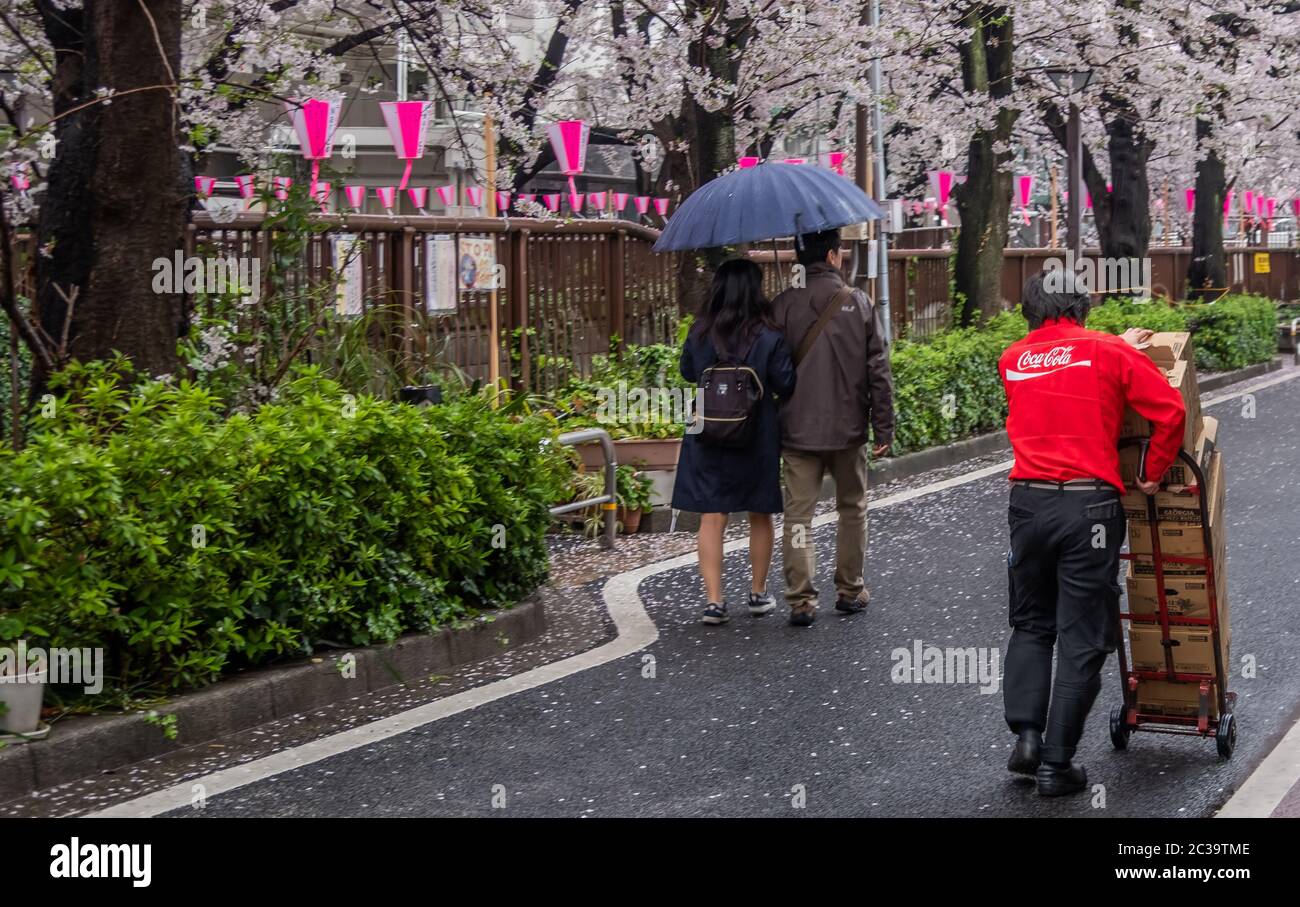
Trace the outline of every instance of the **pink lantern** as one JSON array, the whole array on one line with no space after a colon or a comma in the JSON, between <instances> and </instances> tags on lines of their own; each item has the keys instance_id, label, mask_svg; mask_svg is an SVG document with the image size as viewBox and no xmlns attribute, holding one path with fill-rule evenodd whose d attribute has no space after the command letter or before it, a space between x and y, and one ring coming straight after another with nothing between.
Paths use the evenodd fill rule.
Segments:
<instances>
[{"instance_id":1,"label":"pink lantern","mask_svg":"<svg viewBox=\"0 0 1300 907\"><path fill-rule=\"evenodd\" d=\"M314 198L319 175L320 161L332 156L332 139L338 123L340 101L334 100L309 99L298 105L286 101L285 106L297 136L302 156L312 162L311 184L310 195Z\"/></svg>"},{"instance_id":2,"label":"pink lantern","mask_svg":"<svg viewBox=\"0 0 1300 907\"><path fill-rule=\"evenodd\" d=\"M582 120L569 120L555 123L548 126L546 131L560 170L568 178L570 194L577 194L574 178L585 170L585 159L590 129Z\"/></svg>"},{"instance_id":3,"label":"pink lantern","mask_svg":"<svg viewBox=\"0 0 1300 907\"><path fill-rule=\"evenodd\" d=\"M793 157L791 158L785 158L782 162L793 165L799 165L805 163L805 158L800 158Z\"/></svg>"},{"instance_id":4,"label":"pink lantern","mask_svg":"<svg viewBox=\"0 0 1300 907\"><path fill-rule=\"evenodd\" d=\"M278 200L283 201L287 199L292 185L292 179L288 177L276 177L273 179L274 193Z\"/></svg>"},{"instance_id":5,"label":"pink lantern","mask_svg":"<svg viewBox=\"0 0 1300 907\"><path fill-rule=\"evenodd\" d=\"M598 211L604 211L607 206L608 191L601 191L588 194L588 200L592 208Z\"/></svg>"},{"instance_id":6,"label":"pink lantern","mask_svg":"<svg viewBox=\"0 0 1300 907\"><path fill-rule=\"evenodd\" d=\"M408 187L406 191L413 206L423 214L427 207L428 199L428 187ZM438 194L442 196L441 187Z\"/></svg>"},{"instance_id":7,"label":"pink lantern","mask_svg":"<svg viewBox=\"0 0 1300 907\"><path fill-rule=\"evenodd\" d=\"M1292 198L1292 208L1294 217L1300 222L1300 198Z\"/></svg>"},{"instance_id":8,"label":"pink lantern","mask_svg":"<svg viewBox=\"0 0 1300 907\"><path fill-rule=\"evenodd\" d=\"M495 197L498 213L506 211L510 206L511 193L503 191L496 191Z\"/></svg>"},{"instance_id":9,"label":"pink lantern","mask_svg":"<svg viewBox=\"0 0 1300 907\"><path fill-rule=\"evenodd\" d=\"M844 164L847 157L847 153L842 151L831 151L828 155L830 169L842 176L844 175Z\"/></svg>"},{"instance_id":10,"label":"pink lantern","mask_svg":"<svg viewBox=\"0 0 1300 907\"><path fill-rule=\"evenodd\" d=\"M1085 198L1085 202L1086 210L1092 211L1093 207L1093 200L1090 192L1086 192Z\"/></svg>"},{"instance_id":11,"label":"pink lantern","mask_svg":"<svg viewBox=\"0 0 1300 907\"><path fill-rule=\"evenodd\" d=\"M384 187L376 187L376 194L383 208L387 211L391 213L395 205L397 188L394 186L386 186Z\"/></svg>"},{"instance_id":12,"label":"pink lantern","mask_svg":"<svg viewBox=\"0 0 1300 907\"><path fill-rule=\"evenodd\" d=\"M366 193L366 187L363 185L344 185L344 193L348 203L354 210L359 211L364 205Z\"/></svg>"},{"instance_id":13,"label":"pink lantern","mask_svg":"<svg viewBox=\"0 0 1300 907\"><path fill-rule=\"evenodd\" d=\"M670 199L665 197L656 197L654 200L654 206L657 214L661 216L666 216L669 208Z\"/></svg>"},{"instance_id":14,"label":"pink lantern","mask_svg":"<svg viewBox=\"0 0 1300 907\"><path fill-rule=\"evenodd\" d=\"M379 104L397 157L405 162L404 170L398 186L398 190L406 188L415 159L422 159L430 105L428 101L386 101Z\"/></svg>"},{"instance_id":15,"label":"pink lantern","mask_svg":"<svg viewBox=\"0 0 1300 907\"><path fill-rule=\"evenodd\" d=\"M745 156L739 158L738 163L739 169L748 169L754 167L759 163L760 159L754 156Z\"/></svg>"},{"instance_id":16,"label":"pink lantern","mask_svg":"<svg viewBox=\"0 0 1300 907\"><path fill-rule=\"evenodd\" d=\"M313 197L319 205L324 212L332 191L332 185L328 182L319 182L316 187Z\"/></svg>"},{"instance_id":17,"label":"pink lantern","mask_svg":"<svg viewBox=\"0 0 1300 907\"><path fill-rule=\"evenodd\" d=\"M1233 199L1235 194L1233 190L1228 190L1225 197L1223 205L1224 215L1227 216L1230 212Z\"/></svg>"},{"instance_id":18,"label":"pink lantern","mask_svg":"<svg viewBox=\"0 0 1300 907\"><path fill-rule=\"evenodd\" d=\"M1273 219L1275 213L1277 201L1276 197L1268 197L1266 200L1266 216L1269 220Z\"/></svg>"},{"instance_id":19,"label":"pink lantern","mask_svg":"<svg viewBox=\"0 0 1300 907\"><path fill-rule=\"evenodd\" d=\"M214 177L200 176L194 176L194 183L196 192L200 197L205 199L211 197L215 188L216 179Z\"/></svg>"},{"instance_id":20,"label":"pink lantern","mask_svg":"<svg viewBox=\"0 0 1300 907\"><path fill-rule=\"evenodd\" d=\"M445 208L450 208L456 205L457 199L457 191L455 185L444 185L436 188L436 192L442 204Z\"/></svg>"},{"instance_id":21,"label":"pink lantern","mask_svg":"<svg viewBox=\"0 0 1300 907\"><path fill-rule=\"evenodd\" d=\"M1244 192L1243 199L1243 211L1248 214L1254 213L1254 205L1255 193L1248 190Z\"/></svg>"},{"instance_id":22,"label":"pink lantern","mask_svg":"<svg viewBox=\"0 0 1300 907\"><path fill-rule=\"evenodd\" d=\"M536 194L523 194L517 197L516 206L517 207L524 204L528 204L530 205L535 203L537 198Z\"/></svg>"},{"instance_id":23,"label":"pink lantern","mask_svg":"<svg viewBox=\"0 0 1300 907\"><path fill-rule=\"evenodd\" d=\"M568 200L570 208L574 213L581 213L584 201L584 194L572 192L568 196Z\"/></svg>"},{"instance_id":24,"label":"pink lantern","mask_svg":"<svg viewBox=\"0 0 1300 907\"><path fill-rule=\"evenodd\" d=\"M559 209L561 196L558 192L551 194L543 194L543 200L546 208L553 213L557 213Z\"/></svg>"},{"instance_id":25,"label":"pink lantern","mask_svg":"<svg viewBox=\"0 0 1300 907\"><path fill-rule=\"evenodd\" d=\"M247 200L254 198L256 193L255 177L252 175L240 175L234 177L240 197Z\"/></svg>"},{"instance_id":26,"label":"pink lantern","mask_svg":"<svg viewBox=\"0 0 1300 907\"><path fill-rule=\"evenodd\" d=\"M651 200L650 197L642 196L634 197L634 203L637 213L643 215L648 213Z\"/></svg>"},{"instance_id":27,"label":"pink lantern","mask_svg":"<svg viewBox=\"0 0 1300 907\"><path fill-rule=\"evenodd\" d=\"M621 213L625 208L630 196L629 193L615 192L612 195L613 204L616 211Z\"/></svg>"},{"instance_id":28,"label":"pink lantern","mask_svg":"<svg viewBox=\"0 0 1300 907\"><path fill-rule=\"evenodd\" d=\"M947 224L947 207L953 184L954 178L953 172L944 170L942 171L928 171L927 175L934 192L934 196L938 201L938 207L944 224Z\"/></svg>"},{"instance_id":29,"label":"pink lantern","mask_svg":"<svg viewBox=\"0 0 1300 907\"><path fill-rule=\"evenodd\" d=\"M17 163L12 167L10 179L15 190L20 193L25 193L30 187L30 179L27 172L27 165L23 163Z\"/></svg>"},{"instance_id":30,"label":"pink lantern","mask_svg":"<svg viewBox=\"0 0 1300 907\"><path fill-rule=\"evenodd\" d=\"M1028 206L1030 200L1034 178L1032 174L1017 177L1019 199L1022 210L1024 223L1029 225L1030 221Z\"/></svg>"},{"instance_id":31,"label":"pink lantern","mask_svg":"<svg viewBox=\"0 0 1300 907\"><path fill-rule=\"evenodd\" d=\"M1194 188L1187 188L1185 191L1185 199L1186 211L1190 214L1194 211L1195 203L1195 195L1196 193Z\"/></svg>"},{"instance_id":32,"label":"pink lantern","mask_svg":"<svg viewBox=\"0 0 1300 907\"><path fill-rule=\"evenodd\" d=\"M466 198L470 206L477 208L482 205L484 191L482 187L474 186L470 186L465 189Z\"/></svg>"}]
</instances>

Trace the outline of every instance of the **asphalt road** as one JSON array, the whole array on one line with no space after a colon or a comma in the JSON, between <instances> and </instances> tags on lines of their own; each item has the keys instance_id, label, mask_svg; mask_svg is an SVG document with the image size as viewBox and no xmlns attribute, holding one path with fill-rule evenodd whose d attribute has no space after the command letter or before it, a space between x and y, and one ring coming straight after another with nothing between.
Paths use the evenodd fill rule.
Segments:
<instances>
[{"instance_id":1,"label":"asphalt road","mask_svg":"<svg viewBox=\"0 0 1300 907\"><path fill-rule=\"evenodd\" d=\"M994 475L871 513L870 612L849 619L833 615L829 567L833 525L816 531L823 576L823 614L811 630L789 628L781 611L757 621L740 612L721 629L698 625L699 587L693 568L672 570L646 580L639 591L661 637L645 651L211 798L203 811L181 810L171 815L234 816L1044 816L1206 816L1220 806L1292 723L1300 705L1300 572L1300 379L1257 391L1254 418L1246 418L1240 398L1215 407L1227 478L1228 552L1234 664L1252 655L1258 667L1254 679L1237 678L1239 737L1235 759L1222 763L1210 741L1136 733L1126 753L1111 750L1104 716L1120 696L1114 657L1078 756L1102 792L1048 801L1003 768L1011 741L1001 717L1001 692L983 693L978 683L894 683L892 651L921 644L986 647L1001 656L1007 641L1005 475ZM727 558L729 599L738 604L747 590L747 553L738 551ZM779 592L779 563L771 584Z\"/></svg>"}]
</instances>

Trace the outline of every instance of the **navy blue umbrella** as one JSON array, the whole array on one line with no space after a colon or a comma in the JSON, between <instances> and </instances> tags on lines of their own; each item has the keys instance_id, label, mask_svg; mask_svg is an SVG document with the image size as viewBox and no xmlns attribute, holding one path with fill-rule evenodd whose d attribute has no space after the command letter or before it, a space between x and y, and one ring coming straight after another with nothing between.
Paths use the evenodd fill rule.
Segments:
<instances>
[{"instance_id":1,"label":"navy blue umbrella","mask_svg":"<svg viewBox=\"0 0 1300 907\"><path fill-rule=\"evenodd\" d=\"M656 253L718 247L793 236L800 233L812 233L885 217L882 209L854 183L828 169L810 165L767 163L721 175L692 193L669 219L654 247Z\"/></svg>"}]
</instances>

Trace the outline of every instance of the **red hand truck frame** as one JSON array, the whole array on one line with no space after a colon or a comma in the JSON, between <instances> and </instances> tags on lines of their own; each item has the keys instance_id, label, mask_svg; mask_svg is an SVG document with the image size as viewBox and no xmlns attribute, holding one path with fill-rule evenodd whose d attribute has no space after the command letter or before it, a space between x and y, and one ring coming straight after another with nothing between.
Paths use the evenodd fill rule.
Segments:
<instances>
[{"instance_id":1,"label":"red hand truck frame","mask_svg":"<svg viewBox=\"0 0 1300 907\"><path fill-rule=\"evenodd\" d=\"M1117 750L1127 749L1129 737L1134 731L1214 737L1220 757L1230 760L1235 746L1237 730L1232 710L1237 695L1227 690L1228 675L1223 661L1212 534L1209 518L1206 481L1203 471L1192 456L1180 449L1179 457L1190 469L1196 481L1203 539L1203 557L1165 555L1161 552L1155 496L1147 496L1147 516L1150 533L1158 613L1139 615L1121 610L1116 614L1122 631L1123 623L1159 624L1166 661L1164 671L1130 671L1123 633L1117 647L1124 704L1113 708L1110 714L1110 734L1112 743ZM1210 615L1207 619L1169 615L1164 582L1164 566L1166 562L1204 566ZM1176 683L1198 684L1200 697L1198 714L1194 716L1173 716L1143 712L1138 708L1137 689L1140 680L1157 680ZM1173 625L1210 627L1214 652L1215 674L1179 673L1174 668L1170 629ZM1148 439L1130 439L1119 442L1121 447L1141 444L1138 476L1144 476ZM1210 698L1213 694L1219 711L1217 719L1210 719ZM1136 556L1131 551L1120 554L1125 561L1133 561Z\"/></svg>"}]
</instances>

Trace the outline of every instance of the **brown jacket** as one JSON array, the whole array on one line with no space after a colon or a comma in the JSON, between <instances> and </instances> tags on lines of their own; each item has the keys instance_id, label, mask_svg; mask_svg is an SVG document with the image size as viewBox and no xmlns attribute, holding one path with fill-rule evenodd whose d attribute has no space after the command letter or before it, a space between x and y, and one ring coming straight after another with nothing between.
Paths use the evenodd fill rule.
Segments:
<instances>
[{"instance_id":1,"label":"brown jacket","mask_svg":"<svg viewBox=\"0 0 1300 907\"><path fill-rule=\"evenodd\" d=\"M854 290L855 306L840 305L843 311L830 319L798 368L795 392L781 408L783 446L808 451L837 450L866 444L870 425L875 444L893 443L894 422L891 373L883 326L874 304L861 290ZM774 299L775 320L793 351L798 349L803 338L845 282L839 270L824 262L808 266L806 287L786 289Z\"/></svg>"}]
</instances>

